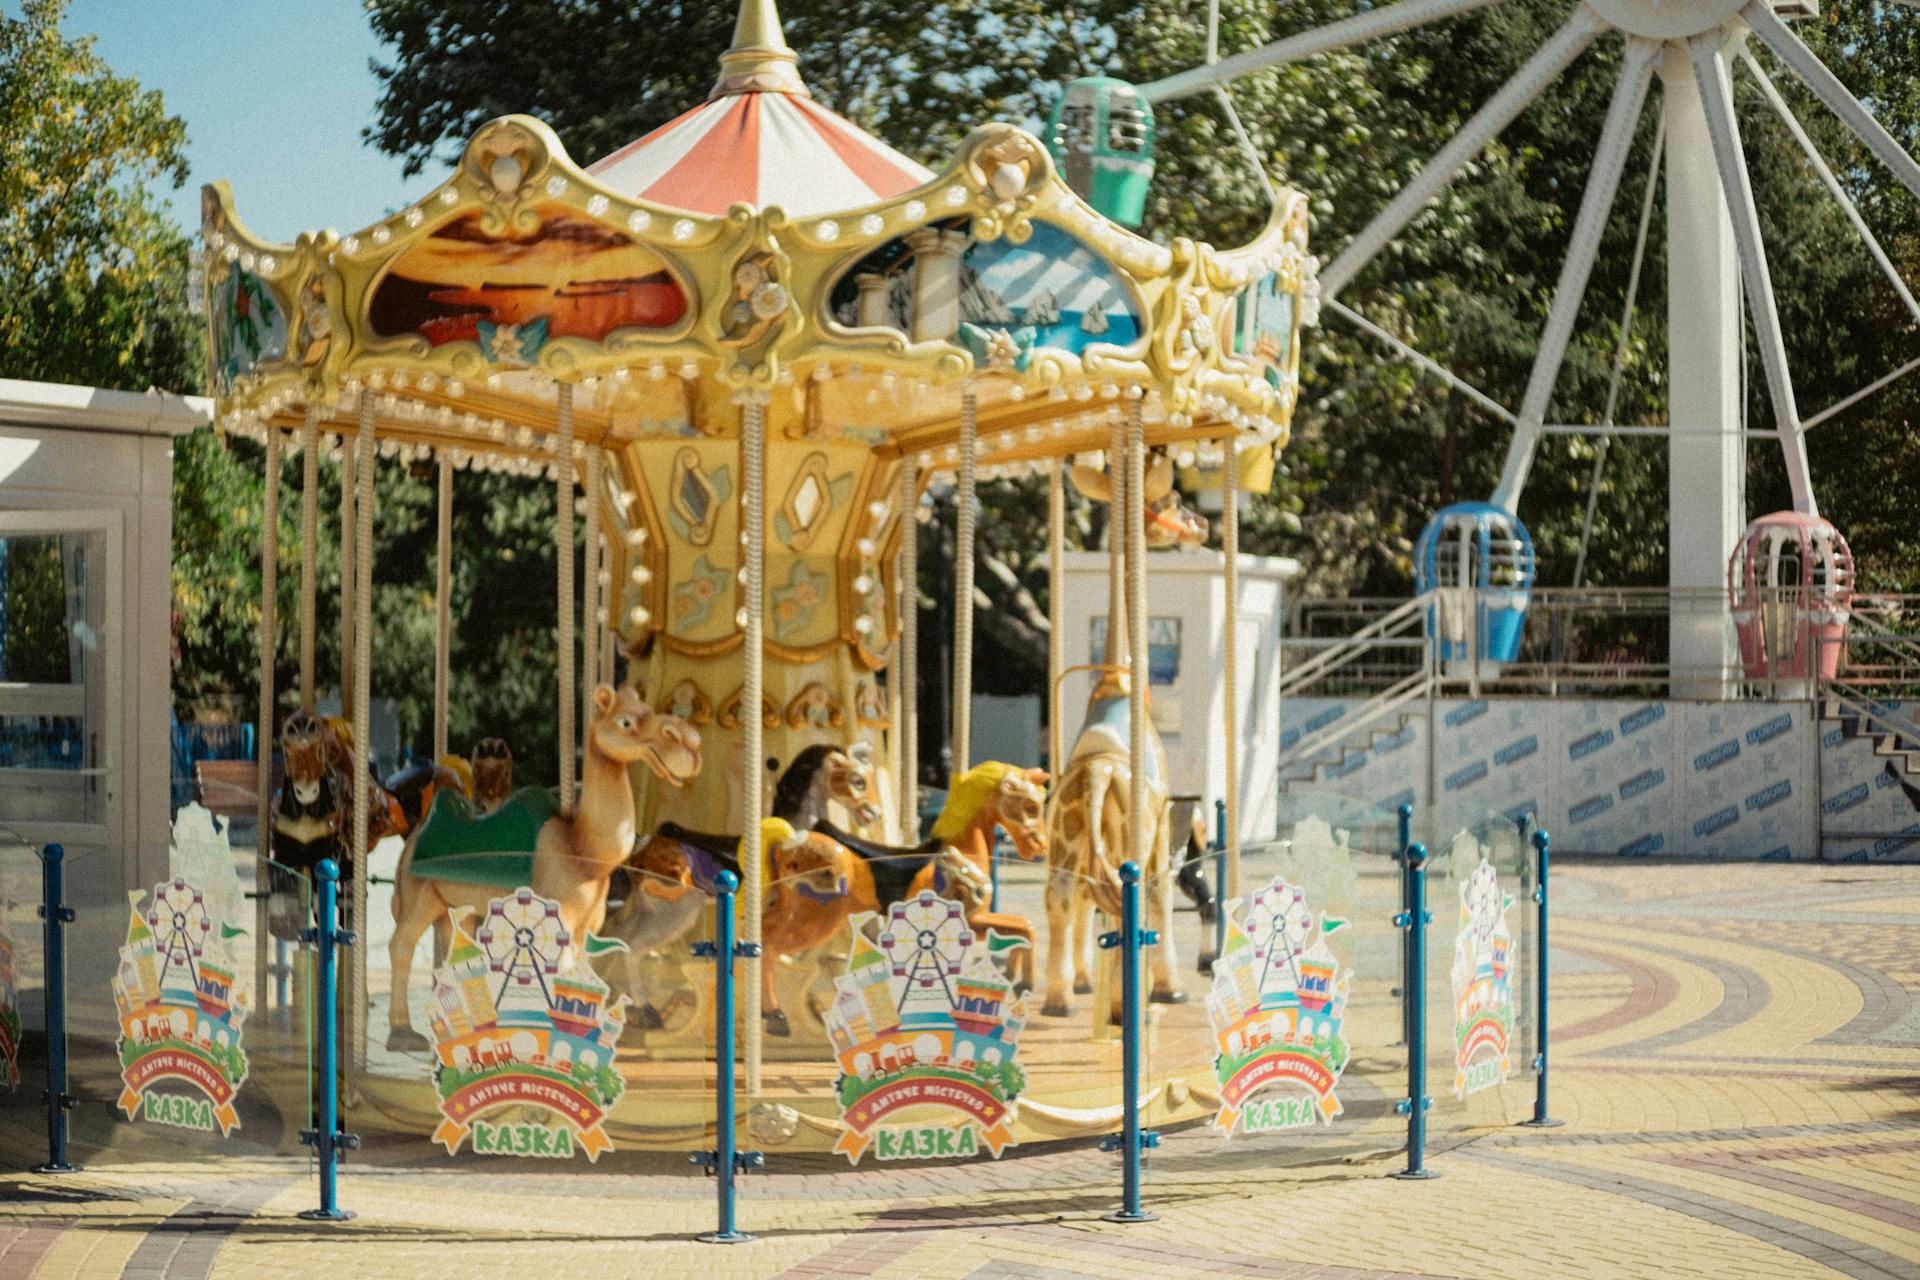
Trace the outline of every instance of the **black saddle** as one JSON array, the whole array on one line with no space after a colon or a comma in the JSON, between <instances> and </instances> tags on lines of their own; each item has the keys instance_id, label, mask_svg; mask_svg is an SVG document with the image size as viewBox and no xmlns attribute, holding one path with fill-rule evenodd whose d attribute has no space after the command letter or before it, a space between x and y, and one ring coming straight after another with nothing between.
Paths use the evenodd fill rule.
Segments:
<instances>
[{"instance_id":1,"label":"black saddle","mask_svg":"<svg viewBox=\"0 0 1920 1280\"><path fill-rule=\"evenodd\" d=\"M869 862L880 906L883 910L895 902L904 900L912 882L937 854L941 846L939 840L930 840L911 847L894 846L864 839L846 832L824 820L815 824L813 830L835 841Z\"/></svg>"},{"instance_id":2,"label":"black saddle","mask_svg":"<svg viewBox=\"0 0 1920 1280\"><path fill-rule=\"evenodd\" d=\"M696 856L690 858L696 885L707 894L714 893L714 880L720 870L727 870L739 878L742 874L738 853L740 837L732 835L694 831L666 821L657 828L656 835L679 844Z\"/></svg>"}]
</instances>

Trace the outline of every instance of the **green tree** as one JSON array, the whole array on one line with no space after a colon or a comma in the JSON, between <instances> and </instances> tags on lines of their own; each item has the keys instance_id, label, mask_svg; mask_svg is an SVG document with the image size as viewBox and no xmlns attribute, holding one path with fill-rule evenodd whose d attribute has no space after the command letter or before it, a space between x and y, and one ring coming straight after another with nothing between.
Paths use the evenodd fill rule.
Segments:
<instances>
[{"instance_id":1,"label":"green tree","mask_svg":"<svg viewBox=\"0 0 1920 1280\"><path fill-rule=\"evenodd\" d=\"M700 102L730 31L733 5L686 6L649 0L610 9L533 0L372 0L372 23L391 51L380 120L368 136L415 166L452 153L476 124L502 111L531 111L552 123L576 158L590 160ZM1205 0L951 3L789 0L782 13L804 75L820 99L933 165L978 121L1038 119L1068 77L1103 71L1142 83L1204 60ZM1600 40L1344 292L1343 300L1509 406L1519 404L1614 80L1620 42ZM1254 505L1242 546L1302 559L1310 592L1391 593L1409 588L1413 539L1439 505L1490 492L1510 434L1505 425L1332 317L1308 340L1304 392L1273 494ZM1313 199L1315 249L1335 254L1565 19L1564 0L1508 0L1435 26L1242 79L1231 92L1266 169ZM1802 405L1819 407L1912 357L1916 334L1763 100L1738 76L1740 121L1765 219ZM1920 476L1911 448L1912 388L1864 401L1810 438L1822 501L1851 534L1871 582L1912 581L1913 548L1899 502ZM1159 162L1147 223L1150 233L1238 243L1261 223L1266 198L1213 95L1161 104ZM980 688L1034 689L1041 681L1046 590L1039 488L1031 482L984 486ZM1656 86L1638 131L1551 412L1558 421L1597 422L1617 339L1658 104ZM1911 151L1920 146L1920 23L1881 4L1841 6L1799 31ZM1619 586L1665 580L1666 442L1627 436L1606 457L1587 579ZM1520 509L1540 543L1543 583L1570 581L1598 441L1566 436L1543 445ZM1910 197L1794 82L1784 89L1874 226L1911 269L1920 214ZM1616 420L1630 426L1665 422L1664 218L1655 216ZM1220 47L1227 54L1349 15L1350 0L1221 0ZM922 528L922 599L943 608L950 593L950 512ZM1750 506L1756 512L1784 504L1776 445L1751 448ZM929 638L920 683L938 689L946 677L937 639ZM1075 540L1096 541L1103 516L1075 505ZM1848 462L1867 446L1892 462L1874 475ZM1751 378L1752 421L1770 422L1759 376Z\"/></svg>"},{"instance_id":2,"label":"green tree","mask_svg":"<svg viewBox=\"0 0 1920 1280\"><path fill-rule=\"evenodd\" d=\"M67 39L59 29L67 0L24 0L19 18L0 15L0 375L137 390L153 385L182 392L199 386L200 328L186 310L187 244L149 192L156 183L180 186L187 176L184 124L166 112L160 95L112 72L93 50L91 39Z\"/></svg>"}]
</instances>

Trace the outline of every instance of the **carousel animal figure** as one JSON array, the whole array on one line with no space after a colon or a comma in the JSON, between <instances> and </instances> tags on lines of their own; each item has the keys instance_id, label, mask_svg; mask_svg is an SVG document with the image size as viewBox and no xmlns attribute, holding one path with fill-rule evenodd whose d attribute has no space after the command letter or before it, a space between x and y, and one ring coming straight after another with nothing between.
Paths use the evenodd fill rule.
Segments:
<instances>
[{"instance_id":1,"label":"carousel animal figure","mask_svg":"<svg viewBox=\"0 0 1920 1280\"><path fill-rule=\"evenodd\" d=\"M269 887L269 928L274 938L294 942L310 920L302 888L320 861L331 857L342 866L343 875L350 875L351 862L342 832L347 816L319 719L304 711L296 711L283 723L280 738L284 780L272 806L271 860L288 871L274 876Z\"/></svg>"},{"instance_id":2,"label":"carousel animal figure","mask_svg":"<svg viewBox=\"0 0 1920 1280\"><path fill-rule=\"evenodd\" d=\"M497 736L477 740L472 752L472 797L477 816L484 816L493 812L506 802L513 790L513 755L507 743Z\"/></svg>"},{"instance_id":3,"label":"carousel animal figure","mask_svg":"<svg viewBox=\"0 0 1920 1280\"><path fill-rule=\"evenodd\" d=\"M643 956L673 946L691 930L714 893L714 878L722 869L741 874L737 853L741 837L696 831L666 822L642 842L620 874L620 904L606 920L606 934L627 943L628 992L636 1003L635 1026L658 1022L642 993L639 972ZM859 742L846 748L820 743L800 751L774 784L772 817L801 832L826 819L831 801L843 805L857 824L870 825L881 817L871 798L876 792L871 746Z\"/></svg>"},{"instance_id":4,"label":"carousel animal figure","mask_svg":"<svg viewBox=\"0 0 1920 1280\"><path fill-rule=\"evenodd\" d=\"M1197 961L1198 973L1211 975L1213 961L1214 927L1219 904L1205 874L1208 835L1203 806L1199 797L1187 796L1173 798L1170 830L1177 841L1183 838L1182 856L1176 860L1175 882L1180 891L1197 908L1202 926L1202 949Z\"/></svg>"},{"instance_id":5,"label":"carousel animal figure","mask_svg":"<svg viewBox=\"0 0 1920 1280\"><path fill-rule=\"evenodd\" d=\"M400 1050L425 1048L427 1040L412 1028L407 996L415 946L425 930L462 908L484 913L488 900L523 884L560 905L561 921L574 938L602 931L610 879L632 851L636 818L628 765L640 761L668 786L683 786L699 772L701 760L699 733L683 720L654 712L633 689L601 685L594 692L595 711L589 725L578 808L568 816L552 791L523 787L493 814L475 818L466 799L443 791L428 818L408 841L397 870L393 906L395 929L389 948L391 971L388 1048Z\"/></svg>"},{"instance_id":6,"label":"carousel animal figure","mask_svg":"<svg viewBox=\"0 0 1920 1280\"><path fill-rule=\"evenodd\" d=\"M1021 991L1032 986L1034 927L1024 915L990 912L988 896L969 893L950 870L954 860L941 854L949 849L976 871L978 880L990 884L992 855L997 831L1006 831L1022 861L1039 861L1048 857L1045 818L1045 771L986 761L955 778L928 840L919 846L899 847L863 840L823 823L813 828L867 859L877 885L878 911L927 889L964 903L969 926L978 932L990 929L1029 944L1014 955L1012 979Z\"/></svg>"},{"instance_id":7,"label":"carousel animal figure","mask_svg":"<svg viewBox=\"0 0 1920 1280\"><path fill-rule=\"evenodd\" d=\"M781 1008L776 987L781 962L827 944L842 933L850 917L863 912L881 912L899 897L884 897L876 885L875 868L884 865L858 854L822 830L799 830L780 822L766 848L769 861L768 892L763 910L761 940L768 961L761 968L763 1018L768 1035L790 1036L790 1020ZM924 869L943 896L954 897L970 913L978 911L983 919L1001 922L1000 933L1025 924L1024 918L994 915L985 910L992 896L989 875L953 844L941 843Z\"/></svg>"},{"instance_id":8,"label":"carousel animal figure","mask_svg":"<svg viewBox=\"0 0 1920 1280\"><path fill-rule=\"evenodd\" d=\"M1170 793L1165 749L1150 720L1145 727L1148 848L1132 852L1130 663L1125 624L1125 584L1116 558L1111 575L1106 643L1082 730L1069 751L1048 818L1048 877L1045 897L1048 925L1047 977L1042 1014L1063 1017L1071 1011L1067 971L1072 957L1074 993L1093 991L1086 944L1094 908L1116 921L1120 915L1119 866L1131 856L1139 860L1147 893L1149 926L1159 930L1160 944L1150 950L1151 1001L1177 1004L1186 998L1175 977L1174 940L1171 925ZM1076 467L1073 482L1091 499L1112 502L1116 487L1109 472ZM1172 493L1172 464L1161 454L1148 469L1143 492L1149 506ZM1114 982L1112 1014L1119 1017L1120 984ZM1118 529L1110 520L1110 537Z\"/></svg>"},{"instance_id":9,"label":"carousel animal figure","mask_svg":"<svg viewBox=\"0 0 1920 1280\"><path fill-rule=\"evenodd\" d=\"M329 716L319 720L329 767L335 775L337 793L342 797L342 803L351 803L356 733L352 723L345 718ZM373 773L370 761L368 767L368 847L391 835L406 835L411 830L403 805L379 776ZM345 882L348 868L342 864L342 875Z\"/></svg>"}]
</instances>

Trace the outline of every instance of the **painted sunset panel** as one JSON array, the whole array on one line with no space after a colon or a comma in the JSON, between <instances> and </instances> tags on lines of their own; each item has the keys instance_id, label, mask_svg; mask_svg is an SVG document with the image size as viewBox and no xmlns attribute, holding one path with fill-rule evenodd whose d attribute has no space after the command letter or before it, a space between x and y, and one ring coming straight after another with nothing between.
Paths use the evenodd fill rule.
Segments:
<instances>
[{"instance_id":1,"label":"painted sunset panel","mask_svg":"<svg viewBox=\"0 0 1920 1280\"><path fill-rule=\"evenodd\" d=\"M368 321L382 338L418 334L435 346L454 341L479 341L499 363L530 363L540 345L562 336L598 341L620 328L665 328L677 323L687 311L687 296L656 254L613 230L557 204L540 207L538 224L531 232L492 237L481 230L479 212L469 213L440 227L398 259L372 293Z\"/></svg>"},{"instance_id":2,"label":"painted sunset panel","mask_svg":"<svg viewBox=\"0 0 1920 1280\"><path fill-rule=\"evenodd\" d=\"M1143 328L1127 287L1109 265L1078 239L1047 223L1035 221L1030 239L1019 245L1004 239L972 244L963 255L961 321L987 331L1004 330L1024 340L1031 330L1030 346L1078 352L1095 343L1124 346L1134 343Z\"/></svg>"}]
</instances>

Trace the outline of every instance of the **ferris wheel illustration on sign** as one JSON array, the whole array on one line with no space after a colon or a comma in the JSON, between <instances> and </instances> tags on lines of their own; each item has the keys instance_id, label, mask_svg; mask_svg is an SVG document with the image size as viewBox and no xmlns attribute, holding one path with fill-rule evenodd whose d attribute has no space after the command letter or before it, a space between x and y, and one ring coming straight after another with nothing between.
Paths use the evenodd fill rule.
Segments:
<instances>
[{"instance_id":1,"label":"ferris wheel illustration on sign","mask_svg":"<svg viewBox=\"0 0 1920 1280\"><path fill-rule=\"evenodd\" d=\"M1277 988L1297 989L1301 981L1300 962L1313 929L1313 916L1300 889L1284 881L1276 880L1252 896L1244 929L1252 943L1259 991L1264 992Z\"/></svg>"},{"instance_id":2,"label":"ferris wheel illustration on sign","mask_svg":"<svg viewBox=\"0 0 1920 1280\"><path fill-rule=\"evenodd\" d=\"M958 999L952 981L962 967L974 939L960 904L924 889L914 898L892 905L887 926L879 939L880 948L889 956L893 977L900 983L897 1007L906 1026L915 1012L946 1018Z\"/></svg>"},{"instance_id":3,"label":"ferris wheel illustration on sign","mask_svg":"<svg viewBox=\"0 0 1920 1280\"><path fill-rule=\"evenodd\" d=\"M177 965L186 973L189 985L197 985L199 960L203 954L205 941L211 935L211 923L200 890L178 878L170 883L156 886L146 920L155 941L155 949L163 958L158 982L164 987L170 972Z\"/></svg>"},{"instance_id":4,"label":"ferris wheel illustration on sign","mask_svg":"<svg viewBox=\"0 0 1920 1280\"><path fill-rule=\"evenodd\" d=\"M504 1002L510 989L537 987L549 1008L553 1002L551 979L560 973L571 938L560 918L558 904L538 897L528 888L522 887L510 898L491 901L486 919L474 937L487 954L489 971L500 976L495 1001Z\"/></svg>"},{"instance_id":5,"label":"ferris wheel illustration on sign","mask_svg":"<svg viewBox=\"0 0 1920 1280\"><path fill-rule=\"evenodd\" d=\"M1441 548L1420 587L1506 588L1520 609L1534 569L1532 541L1517 516L1519 498L1543 437L1598 436L1572 586L1582 586L1602 468L1612 441L1625 436L1665 436L1669 451L1671 588L1719 594L1743 537L1747 438L1773 439L1782 451L1793 510L1756 519L1754 531L1805 525L1801 557L1831 562L1809 586L1836 599L1851 590L1839 532L1819 516L1804 434L1920 367L1917 357L1809 414L1796 394L1732 88L1737 63L1794 142L1908 314L1920 323L1920 305L1774 80L1789 72L1909 191L1920 197L1920 165L1788 25L1818 16L1817 0L1579 0L1568 5L1562 23L1318 274L1321 307L1441 380L1512 431L1498 482L1487 503L1459 503L1436 514L1424 540ZM1341 302L1340 295L1497 137L1590 49L1619 49L1618 72L1523 395L1515 411ZM1138 87L1092 78L1069 85L1065 102L1091 95L1119 110L1147 110L1150 149L1152 105L1208 92L1218 99L1247 162L1266 181L1262 159L1235 110L1230 85L1240 77L1424 27L1509 0L1397 0L1222 58L1218 50L1219 0L1210 0L1205 63ZM1556 387L1654 78L1661 83L1657 124L1605 405L1550 417ZM1664 175L1668 424L1620 425L1615 420L1656 195ZM1677 666L1723 662L1726 643L1720 617L1683 618L1676 602L1672 660ZM1769 427L1747 430L1743 385L1744 323L1750 320L1772 418ZM1767 568L1768 585L1792 586L1790 556ZM1888 9L1879 22L1916 21Z\"/></svg>"}]
</instances>

